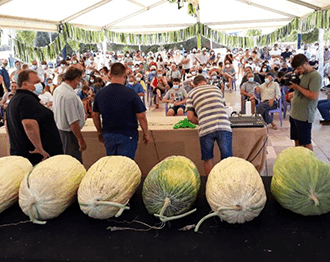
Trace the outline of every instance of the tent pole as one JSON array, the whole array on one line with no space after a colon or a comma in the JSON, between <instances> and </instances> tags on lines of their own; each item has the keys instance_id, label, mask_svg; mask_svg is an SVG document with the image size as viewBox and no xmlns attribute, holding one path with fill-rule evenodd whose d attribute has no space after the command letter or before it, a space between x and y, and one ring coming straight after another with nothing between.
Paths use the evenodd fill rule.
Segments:
<instances>
[{"instance_id":1,"label":"tent pole","mask_svg":"<svg viewBox=\"0 0 330 262\"><path fill-rule=\"evenodd\" d=\"M315 58L318 59L318 71L323 77L324 63L324 33L324 29L319 29L319 37L318 41L319 45L318 50L316 56L318 55L319 56Z\"/></svg>"},{"instance_id":2,"label":"tent pole","mask_svg":"<svg viewBox=\"0 0 330 262\"><path fill-rule=\"evenodd\" d=\"M197 12L197 23L199 27L198 29L197 40L197 49L201 49L202 47L201 35L200 20L200 9L198 9Z\"/></svg>"}]
</instances>

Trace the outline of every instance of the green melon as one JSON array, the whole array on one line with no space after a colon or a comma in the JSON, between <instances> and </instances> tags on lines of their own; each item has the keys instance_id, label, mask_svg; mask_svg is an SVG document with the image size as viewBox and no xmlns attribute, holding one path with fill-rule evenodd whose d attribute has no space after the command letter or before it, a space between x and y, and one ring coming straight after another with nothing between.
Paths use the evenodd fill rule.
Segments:
<instances>
[{"instance_id":1,"label":"green melon","mask_svg":"<svg viewBox=\"0 0 330 262\"><path fill-rule=\"evenodd\" d=\"M154 214L159 217L160 217L163 222L177 218L176 216L189 210L196 199L200 186L200 178L198 170L194 163L186 157L180 156L172 156L165 159L152 168L145 180L143 185L143 189L142 193L143 201L149 213Z\"/></svg>"},{"instance_id":2,"label":"green melon","mask_svg":"<svg viewBox=\"0 0 330 262\"><path fill-rule=\"evenodd\" d=\"M271 191L277 201L285 208L299 214L307 216L312 215L320 215L330 211L330 167L318 159L312 151L303 147L293 147L284 150L278 157L273 168L274 174L271 183Z\"/></svg>"}]
</instances>

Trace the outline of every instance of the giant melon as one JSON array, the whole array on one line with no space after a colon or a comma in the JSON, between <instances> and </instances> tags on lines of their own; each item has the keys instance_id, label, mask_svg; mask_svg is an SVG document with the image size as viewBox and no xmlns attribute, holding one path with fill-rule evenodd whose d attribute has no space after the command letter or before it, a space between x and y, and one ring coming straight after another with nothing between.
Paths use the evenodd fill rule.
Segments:
<instances>
[{"instance_id":1,"label":"giant melon","mask_svg":"<svg viewBox=\"0 0 330 262\"><path fill-rule=\"evenodd\" d=\"M185 214L181 214L190 209L197 197L200 186L200 178L198 170L194 163L184 156L170 156L165 159L152 168L144 181L142 195L144 203L149 213L159 217L163 222L182 217L180 216L188 215L191 211Z\"/></svg>"},{"instance_id":2,"label":"giant melon","mask_svg":"<svg viewBox=\"0 0 330 262\"><path fill-rule=\"evenodd\" d=\"M19 156L9 156L0 158L0 213L11 206L17 201L20 184L26 174L27 174L31 171L33 167L29 160L23 157Z\"/></svg>"},{"instance_id":3,"label":"giant melon","mask_svg":"<svg viewBox=\"0 0 330 262\"><path fill-rule=\"evenodd\" d=\"M78 200L81 210L90 217L98 219L106 219L114 216L118 217L124 209L129 209L129 207L125 206L139 186L141 179L141 172L137 164L129 158L124 156L107 156L100 159L89 168L78 189Z\"/></svg>"},{"instance_id":4,"label":"giant melon","mask_svg":"<svg viewBox=\"0 0 330 262\"><path fill-rule=\"evenodd\" d=\"M78 187L86 171L83 165L76 159L68 155L58 155L49 158L36 165L29 174L24 177L19 190L19 204L23 212L30 217L31 221L35 223L46 223L41 220L47 220L58 216L70 205L75 201Z\"/></svg>"},{"instance_id":5,"label":"giant melon","mask_svg":"<svg viewBox=\"0 0 330 262\"><path fill-rule=\"evenodd\" d=\"M330 167L326 164L317 159L316 155L310 150L303 147L292 147L282 151L277 158L273 168L273 175L271 183L271 191L277 201L285 208L299 214L307 216L312 215L320 215L330 211Z\"/></svg>"},{"instance_id":6,"label":"giant melon","mask_svg":"<svg viewBox=\"0 0 330 262\"><path fill-rule=\"evenodd\" d=\"M206 198L213 211L213 212L200 220L195 229L196 233L203 221L212 216L217 216L229 223L243 223L252 220L260 214L264 207L266 202L266 192L261 178L258 172L255 168L253 164L243 159L236 157L229 157L216 164L211 171L208 177L206 187Z\"/></svg>"}]
</instances>

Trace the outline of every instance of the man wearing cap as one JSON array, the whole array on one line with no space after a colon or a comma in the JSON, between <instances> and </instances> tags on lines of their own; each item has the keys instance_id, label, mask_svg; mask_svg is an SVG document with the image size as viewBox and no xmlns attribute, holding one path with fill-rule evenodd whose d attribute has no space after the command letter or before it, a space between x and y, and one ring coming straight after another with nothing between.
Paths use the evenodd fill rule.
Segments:
<instances>
[{"instance_id":1,"label":"man wearing cap","mask_svg":"<svg viewBox=\"0 0 330 262\"><path fill-rule=\"evenodd\" d=\"M273 77L271 73L268 73L265 78L265 83L259 86L255 87L256 91L260 96L261 101L257 108L256 112L257 114L261 114L263 116L264 120L267 124L271 124L272 129L277 129L277 126L273 122L273 118L269 113L270 110L278 108L277 107L277 101L281 98L281 94L280 89L278 83L273 81Z\"/></svg>"}]
</instances>

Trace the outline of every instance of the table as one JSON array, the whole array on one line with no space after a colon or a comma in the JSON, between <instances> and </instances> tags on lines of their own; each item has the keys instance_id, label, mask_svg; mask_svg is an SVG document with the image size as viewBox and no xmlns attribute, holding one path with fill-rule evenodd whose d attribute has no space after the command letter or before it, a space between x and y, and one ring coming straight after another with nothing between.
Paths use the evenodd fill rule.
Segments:
<instances>
[{"instance_id":1,"label":"table","mask_svg":"<svg viewBox=\"0 0 330 262\"><path fill-rule=\"evenodd\" d=\"M48 221L46 225L36 225L31 223L21 224L17 226L0 227L0 261L55 261L165 261L217 261L222 262L251 261L280 262L305 261L328 261L330 254L327 233L330 229L330 213L321 216L305 217L294 213L281 207L274 199L270 191L271 177L262 177L267 195L267 202L265 207L258 217L251 221L243 224L229 224L225 222L221 222L219 218L212 218L205 221L200 228L200 233L178 230L187 225L196 224L201 218L211 211L205 197L205 189L206 177L201 177L201 188L194 206L198 211L180 220L173 221L161 230L151 230L147 232L121 231L112 232L105 229L110 226L120 226L139 227L139 224L125 224L117 222L137 220L153 225L160 221L148 213L143 204L141 197L141 185L130 201L130 210L124 212L121 217L107 220L98 220L90 218L81 212L76 202L58 217ZM28 220L17 204L2 212L0 216L0 225Z\"/></svg>"},{"instance_id":2,"label":"table","mask_svg":"<svg viewBox=\"0 0 330 262\"><path fill-rule=\"evenodd\" d=\"M166 157L174 155L180 155L185 156L193 161L196 165L201 175L204 175L203 161L201 159L201 153L197 128L195 129L181 129L173 130L173 125L185 117L148 117L150 133L150 141L146 146L142 140L142 133L140 130L140 138L138 143L138 147L135 159L145 177L151 169L158 163ZM253 163L258 171L262 171L265 165L266 158L267 138L267 127L262 128L237 128L233 129L233 152L234 156L240 157ZM82 131L84 137L87 145L87 150L83 152L83 159L85 167L88 168L99 159L107 154L104 145L98 141L96 130L91 119L88 119ZM7 136L3 127L0 131L0 156L9 155L9 145ZM220 154L217 144L214 150L214 157L215 163L220 162Z\"/></svg>"}]
</instances>

